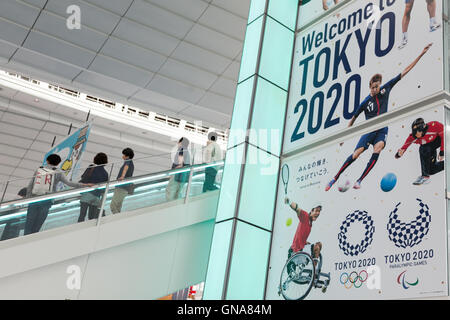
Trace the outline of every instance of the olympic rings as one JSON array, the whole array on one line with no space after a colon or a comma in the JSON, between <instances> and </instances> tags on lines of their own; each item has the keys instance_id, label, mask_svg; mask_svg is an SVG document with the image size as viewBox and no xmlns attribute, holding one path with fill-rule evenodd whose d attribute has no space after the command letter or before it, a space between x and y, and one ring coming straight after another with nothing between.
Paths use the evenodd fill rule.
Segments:
<instances>
[{"instance_id":1,"label":"olympic rings","mask_svg":"<svg viewBox=\"0 0 450 320\"><path fill-rule=\"evenodd\" d=\"M340 282L346 289L350 289L354 286L356 288L360 288L364 282L368 279L368 274L366 270L363 270L358 273L357 271L352 271L349 276L348 272L343 272L340 277Z\"/></svg>"}]
</instances>

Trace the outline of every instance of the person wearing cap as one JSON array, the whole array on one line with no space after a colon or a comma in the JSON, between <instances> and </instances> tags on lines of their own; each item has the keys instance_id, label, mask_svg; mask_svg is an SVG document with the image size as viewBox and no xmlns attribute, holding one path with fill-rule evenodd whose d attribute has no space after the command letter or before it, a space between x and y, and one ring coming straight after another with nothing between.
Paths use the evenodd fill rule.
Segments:
<instances>
[{"instance_id":1,"label":"person wearing cap","mask_svg":"<svg viewBox=\"0 0 450 320\"><path fill-rule=\"evenodd\" d=\"M312 223L317 220L320 215L322 209L322 205L317 205L313 207L309 213L305 211L298 207L298 204L294 202L290 202L289 198L285 197L285 204L289 205L291 209L295 211L299 220L299 223L294 237L293 242L288 252L288 259L294 254L300 251L303 251L306 245L310 245L311 255L314 260L314 266L317 262L322 248L322 242L317 242L314 244L312 244L307 241L311 231L312 227Z\"/></svg>"},{"instance_id":2,"label":"person wearing cap","mask_svg":"<svg viewBox=\"0 0 450 320\"><path fill-rule=\"evenodd\" d=\"M395 155L396 160L402 157L409 146L414 143L420 145L419 150L421 165L421 175L412 183L415 185L421 185L429 182L430 176L444 170L444 125L437 121L433 121L426 123L423 118L418 118L411 125L412 132L406 140L403 146L399 149ZM437 156L437 149L440 149L438 157Z\"/></svg>"},{"instance_id":3,"label":"person wearing cap","mask_svg":"<svg viewBox=\"0 0 450 320\"><path fill-rule=\"evenodd\" d=\"M208 135L207 145L204 151L203 158L205 163L213 163L222 160L223 158L222 150L216 141L217 141L217 133L211 131ZM205 180L203 186L203 192L205 192L218 189L214 184L216 177L217 173L217 169L214 165L209 167L205 168Z\"/></svg>"}]
</instances>

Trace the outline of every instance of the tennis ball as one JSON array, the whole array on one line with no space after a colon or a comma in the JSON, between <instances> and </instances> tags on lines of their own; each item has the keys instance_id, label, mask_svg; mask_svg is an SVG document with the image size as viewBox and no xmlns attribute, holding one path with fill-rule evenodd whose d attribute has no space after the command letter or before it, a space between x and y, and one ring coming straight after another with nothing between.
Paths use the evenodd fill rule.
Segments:
<instances>
[{"instance_id":1,"label":"tennis ball","mask_svg":"<svg viewBox=\"0 0 450 320\"><path fill-rule=\"evenodd\" d=\"M289 227L292 223L292 218L288 218L286 221L286 226L288 226Z\"/></svg>"}]
</instances>

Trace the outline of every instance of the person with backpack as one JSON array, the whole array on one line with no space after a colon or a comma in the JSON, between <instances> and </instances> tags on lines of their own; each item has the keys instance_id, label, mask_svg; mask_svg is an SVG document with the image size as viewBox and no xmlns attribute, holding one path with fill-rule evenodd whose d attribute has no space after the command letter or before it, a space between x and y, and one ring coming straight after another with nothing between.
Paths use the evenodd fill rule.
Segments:
<instances>
[{"instance_id":1,"label":"person with backpack","mask_svg":"<svg viewBox=\"0 0 450 320\"><path fill-rule=\"evenodd\" d=\"M56 186L60 182L70 187L75 187L73 188L88 186L88 185L81 183L76 183L68 180L63 172L56 167L62 162L60 155L52 154L47 157L46 161L47 165L39 167L30 181L27 188L27 197L40 196L51 193L56 192ZM48 215L50 209L54 201L50 199L28 204L26 220L25 224L24 235L39 232Z\"/></svg>"},{"instance_id":2,"label":"person with backpack","mask_svg":"<svg viewBox=\"0 0 450 320\"><path fill-rule=\"evenodd\" d=\"M125 198L128 194L132 194L134 190L134 185L130 183L131 184L120 185L115 188L113 196L111 200L110 207L112 213L115 214L121 212L123 202ZM132 177L134 172L134 164L132 160L134 157L134 151L130 148L125 148L122 152L122 159L125 161L119 171L117 178L118 181L123 181L124 179Z\"/></svg>"},{"instance_id":3,"label":"person with backpack","mask_svg":"<svg viewBox=\"0 0 450 320\"><path fill-rule=\"evenodd\" d=\"M109 177L107 172L104 167L108 163L108 159L106 153L98 153L93 160L94 164L91 164L89 168L88 167L82 175L80 182L86 184L91 185L103 183L108 181ZM102 201L102 196L105 190L94 190L82 194L80 200L80 214L78 222L83 222L85 219L87 212L89 221L90 220L98 218L101 205Z\"/></svg>"},{"instance_id":4,"label":"person with backpack","mask_svg":"<svg viewBox=\"0 0 450 320\"><path fill-rule=\"evenodd\" d=\"M209 163L218 161L222 160L222 151L220 147L216 141L217 139L217 134L214 132L210 132L208 135L208 140L207 145L204 151L204 163ZM217 173L217 168L213 166L205 168L205 180L203 186L203 192L219 189L214 185Z\"/></svg>"}]
</instances>

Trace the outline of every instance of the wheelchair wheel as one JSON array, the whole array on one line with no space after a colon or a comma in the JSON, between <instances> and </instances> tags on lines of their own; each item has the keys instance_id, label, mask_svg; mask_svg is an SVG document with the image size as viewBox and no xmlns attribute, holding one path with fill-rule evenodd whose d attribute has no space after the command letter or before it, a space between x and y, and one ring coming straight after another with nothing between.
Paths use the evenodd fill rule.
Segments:
<instances>
[{"instance_id":1,"label":"wheelchair wheel","mask_svg":"<svg viewBox=\"0 0 450 320\"><path fill-rule=\"evenodd\" d=\"M302 300L308 295L313 285L315 277L315 269L312 258L310 255L304 252L299 252L291 257L286 263L282 271L280 279L280 292L285 300Z\"/></svg>"}]
</instances>

